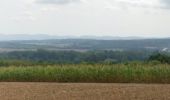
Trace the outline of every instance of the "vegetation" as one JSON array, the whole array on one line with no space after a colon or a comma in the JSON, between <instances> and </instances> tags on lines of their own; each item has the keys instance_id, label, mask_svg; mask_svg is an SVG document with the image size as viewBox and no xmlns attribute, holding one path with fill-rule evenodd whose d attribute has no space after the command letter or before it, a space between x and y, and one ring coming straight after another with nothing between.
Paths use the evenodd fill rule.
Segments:
<instances>
[{"instance_id":1,"label":"vegetation","mask_svg":"<svg viewBox=\"0 0 170 100\"><path fill-rule=\"evenodd\" d=\"M170 58L169 54L165 53L157 53L152 55L151 55L148 60L149 61L158 61L162 63L165 63L170 64Z\"/></svg>"},{"instance_id":2,"label":"vegetation","mask_svg":"<svg viewBox=\"0 0 170 100\"><path fill-rule=\"evenodd\" d=\"M70 65L60 65L41 67L43 66L29 67L1 67L0 70L0 81L3 82L88 82L117 83L170 83L170 65L163 64L157 65L141 64L137 65L133 64L125 64L105 65L98 64L92 65L82 64L76 65L72 65L68 64Z\"/></svg>"},{"instance_id":3,"label":"vegetation","mask_svg":"<svg viewBox=\"0 0 170 100\"><path fill-rule=\"evenodd\" d=\"M0 54L0 60L1 58L2 62L5 62L9 61L9 62L18 60L17 61L18 64L18 61L28 61L25 63L32 62L36 62L40 64L43 63L58 64L72 64L89 63L101 63L103 64L108 63L112 64L125 62L137 60L139 61L143 61L147 59L151 53L152 52L140 51L118 51L104 50L80 52L72 51L51 51L45 50L39 49L41 50L33 51L19 51L4 53ZM1 66L1 62L0 63Z\"/></svg>"},{"instance_id":4,"label":"vegetation","mask_svg":"<svg viewBox=\"0 0 170 100\"><path fill-rule=\"evenodd\" d=\"M0 48L4 48L1 50L5 49L5 51L10 51L21 50L25 49L26 50L39 49L58 50L72 50L76 51L97 50L127 50L131 51L142 50L161 50L165 48L170 48L170 39L166 38L168 39L143 39L125 40L104 40L86 39L63 39L45 40L34 40L16 41L1 41L0 44Z\"/></svg>"},{"instance_id":5,"label":"vegetation","mask_svg":"<svg viewBox=\"0 0 170 100\"><path fill-rule=\"evenodd\" d=\"M170 83L170 58L167 53L155 53L151 56L151 52L139 51L131 52L133 51L108 51L104 50L100 51L89 51L85 52L67 51L53 51L40 50L36 51L19 51L4 53L0 55L0 81L3 82L89 82L112 83Z\"/></svg>"}]
</instances>

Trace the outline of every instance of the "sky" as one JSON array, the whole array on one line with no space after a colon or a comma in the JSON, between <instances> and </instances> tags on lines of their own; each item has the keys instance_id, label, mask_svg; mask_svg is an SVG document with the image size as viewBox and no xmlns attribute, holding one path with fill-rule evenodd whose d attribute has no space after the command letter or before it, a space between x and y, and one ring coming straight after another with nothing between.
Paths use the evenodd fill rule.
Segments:
<instances>
[{"instance_id":1,"label":"sky","mask_svg":"<svg viewBox=\"0 0 170 100\"><path fill-rule=\"evenodd\" d=\"M120 36L124 37L129 36L155 37L170 37L170 0L0 0L0 34L46 34L64 36L81 36L85 35L90 36L90 35L97 36Z\"/></svg>"}]
</instances>

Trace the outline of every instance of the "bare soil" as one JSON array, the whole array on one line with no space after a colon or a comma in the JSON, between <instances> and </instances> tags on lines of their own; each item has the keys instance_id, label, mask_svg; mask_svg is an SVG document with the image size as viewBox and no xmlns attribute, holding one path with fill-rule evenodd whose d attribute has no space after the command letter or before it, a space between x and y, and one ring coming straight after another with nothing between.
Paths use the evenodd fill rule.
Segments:
<instances>
[{"instance_id":1,"label":"bare soil","mask_svg":"<svg viewBox=\"0 0 170 100\"><path fill-rule=\"evenodd\" d=\"M170 100L170 85L166 84L165 85L161 84L110 84L86 83L36 83L0 83L0 100Z\"/></svg>"}]
</instances>

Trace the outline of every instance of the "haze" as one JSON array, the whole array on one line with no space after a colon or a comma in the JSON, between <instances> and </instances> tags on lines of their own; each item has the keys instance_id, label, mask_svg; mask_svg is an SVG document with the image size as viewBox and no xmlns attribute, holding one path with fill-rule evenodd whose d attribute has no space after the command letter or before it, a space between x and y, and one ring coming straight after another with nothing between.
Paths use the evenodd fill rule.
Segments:
<instances>
[{"instance_id":1,"label":"haze","mask_svg":"<svg viewBox=\"0 0 170 100\"><path fill-rule=\"evenodd\" d=\"M72 36L90 35L97 36L120 36L124 37L129 36L154 37L170 37L170 27L169 29L170 23L170 0L1 0L0 3L0 34L9 34L7 35L16 34L40 34Z\"/></svg>"}]
</instances>

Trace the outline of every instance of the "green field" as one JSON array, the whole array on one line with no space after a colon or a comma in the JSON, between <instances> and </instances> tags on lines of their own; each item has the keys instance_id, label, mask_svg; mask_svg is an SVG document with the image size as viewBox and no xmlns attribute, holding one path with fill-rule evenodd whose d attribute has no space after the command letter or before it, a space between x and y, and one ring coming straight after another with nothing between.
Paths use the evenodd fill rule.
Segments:
<instances>
[{"instance_id":1,"label":"green field","mask_svg":"<svg viewBox=\"0 0 170 100\"><path fill-rule=\"evenodd\" d=\"M0 81L3 82L77 82L98 83L170 83L170 65L164 64L153 65L151 64L127 64L103 65L97 64L93 65L80 64L76 65L62 65L44 66L46 67L38 66L18 67L14 66L8 67L0 67Z\"/></svg>"}]
</instances>

